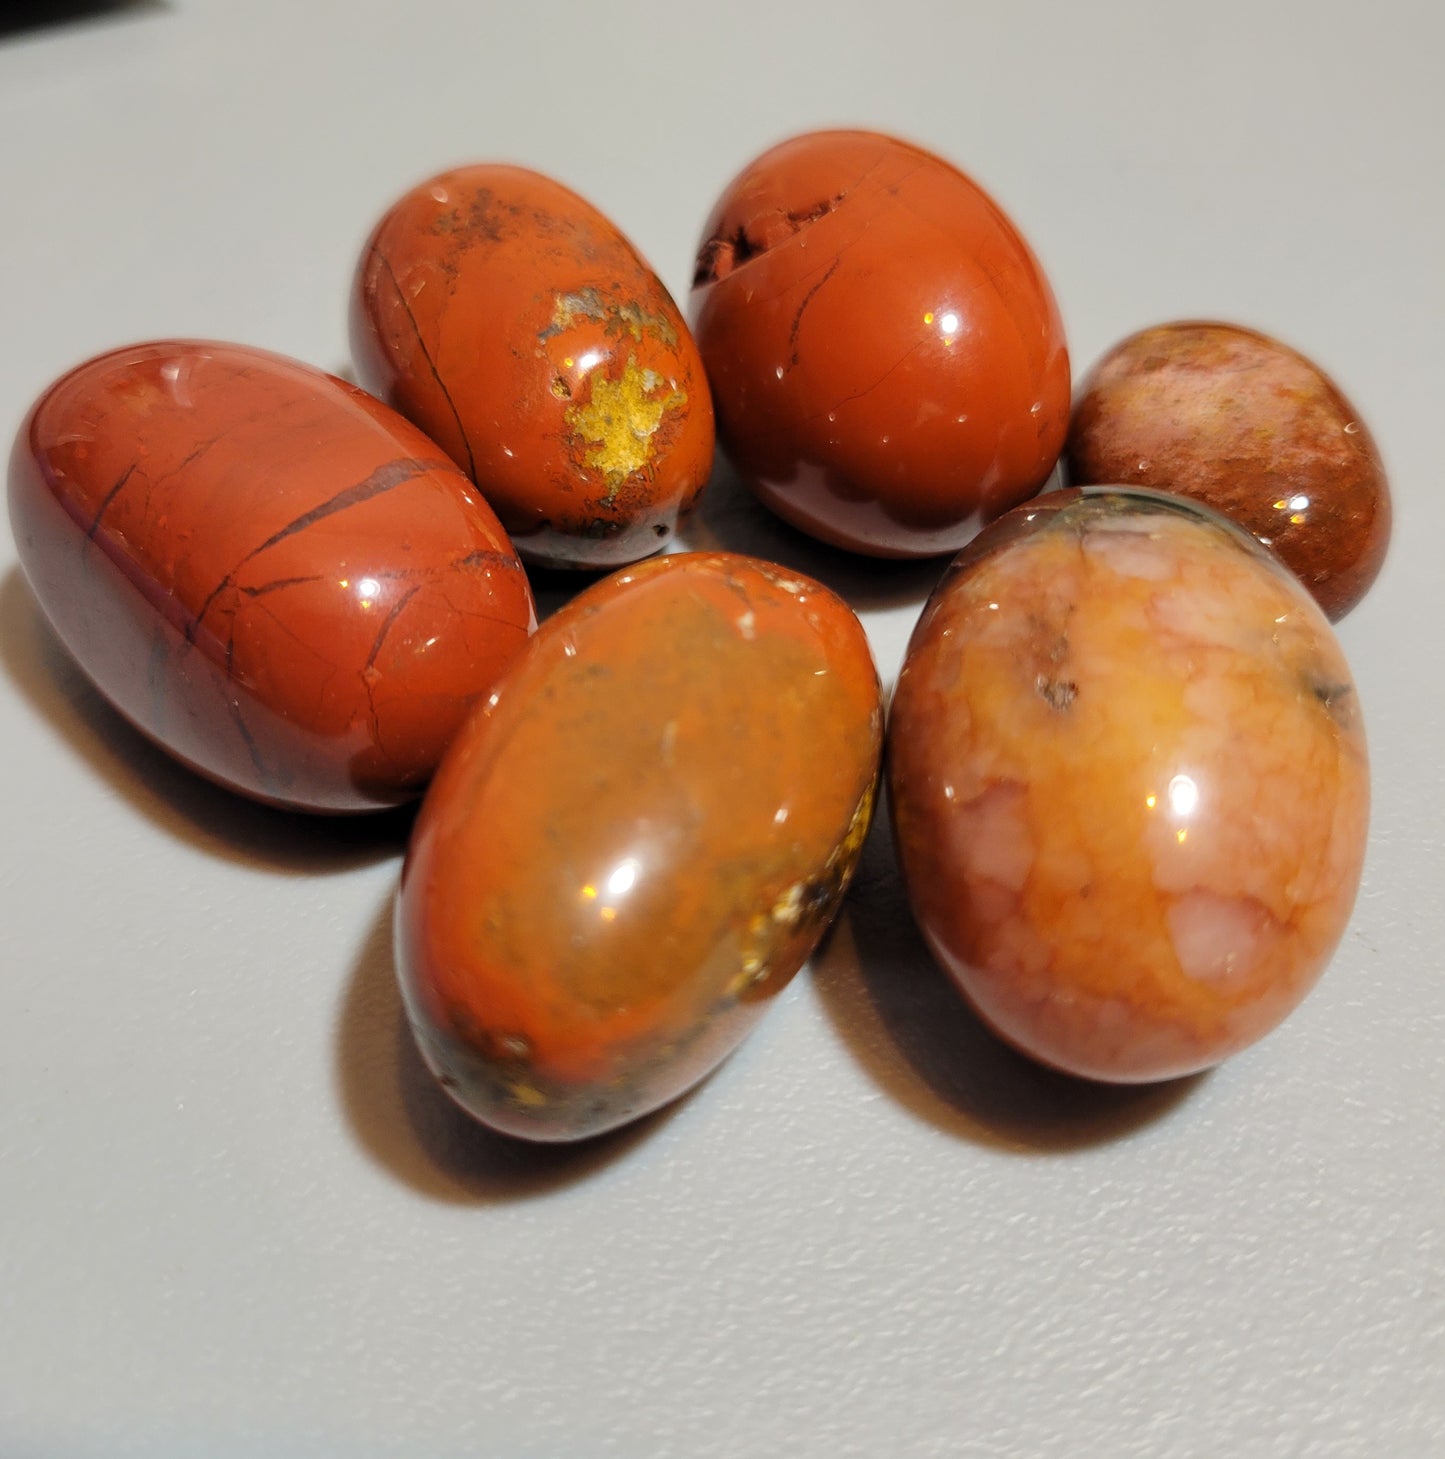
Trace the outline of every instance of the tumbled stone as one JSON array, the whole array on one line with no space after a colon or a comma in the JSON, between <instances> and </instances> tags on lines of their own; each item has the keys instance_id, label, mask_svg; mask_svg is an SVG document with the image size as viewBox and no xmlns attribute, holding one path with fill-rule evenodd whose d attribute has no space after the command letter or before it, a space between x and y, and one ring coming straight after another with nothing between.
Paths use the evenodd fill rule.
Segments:
<instances>
[{"instance_id":1,"label":"tumbled stone","mask_svg":"<svg viewBox=\"0 0 1445 1459\"><path fill-rule=\"evenodd\" d=\"M503 529L471 484L421 432L362 391L301 363L246 346L163 340L117 350L80 365L44 392L17 436L8 478L11 519L25 572L56 631L101 692L139 729L183 762L231 789L285 808L335 812L378 809L417 797L471 706L521 650L536 622L529 586Z\"/></svg>"},{"instance_id":2,"label":"tumbled stone","mask_svg":"<svg viewBox=\"0 0 1445 1459\"><path fill-rule=\"evenodd\" d=\"M871 812L883 721L878 680L863 629L846 604L818 583L763 562L724 553L657 558L602 580L545 622L526 653L461 732L424 802L405 867L397 907L397 958L403 996L423 1057L458 1104L491 1127L536 1140L568 1140L596 1134L661 1106L703 1078L735 1046L811 952L836 909L855 865Z\"/></svg>"},{"instance_id":3,"label":"tumbled stone","mask_svg":"<svg viewBox=\"0 0 1445 1459\"><path fill-rule=\"evenodd\" d=\"M1315 983L1343 932L1356 894L1364 852L1369 792L1364 734L1352 676L1324 616L1296 579L1242 530L1178 497L1103 490L1050 494L1000 520L962 554L932 597L911 641L894 699L889 732L890 790L901 862L912 905L931 948L987 1023L1028 1055L1075 1074L1121 1082L1161 1079L1204 1069L1256 1040L1279 1023Z\"/></svg>"}]
</instances>

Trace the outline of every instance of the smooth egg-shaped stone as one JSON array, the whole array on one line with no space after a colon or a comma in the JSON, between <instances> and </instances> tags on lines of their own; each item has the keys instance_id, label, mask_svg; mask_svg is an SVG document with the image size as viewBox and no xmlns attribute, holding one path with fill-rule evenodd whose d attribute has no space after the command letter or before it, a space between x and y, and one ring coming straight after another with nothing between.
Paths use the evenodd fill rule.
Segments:
<instances>
[{"instance_id":1,"label":"smooth egg-shaped stone","mask_svg":"<svg viewBox=\"0 0 1445 1459\"><path fill-rule=\"evenodd\" d=\"M1181 497L1101 488L1052 494L1016 510L977 538L940 583L915 630L895 692L889 728L890 791L899 855L911 902L928 944L983 1018L1007 1041L1048 1065L1102 1081L1149 1081L1196 1072L1247 1046L1277 1025L1315 983L1343 932L1357 891L1365 845L1369 787L1362 719L1349 669L1324 616L1297 580L1244 531Z\"/></svg>"},{"instance_id":2,"label":"smooth egg-shaped stone","mask_svg":"<svg viewBox=\"0 0 1445 1459\"><path fill-rule=\"evenodd\" d=\"M1383 461L1360 415L1324 371L1300 353L1257 331L1218 322L1180 322L1139 331L1111 349L1086 377L1076 405L1067 444L1068 472L1072 484L1121 483L1174 491L1193 497L1238 522L1259 537L1299 576L1331 619L1339 619L1363 597L1384 563L1391 531L1391 502Z\"/></svg>"},{"instance_id":3,"label":"smooth egg-shaped stone","mask_svg":"<svg viewBox=\"0 0 1445 1459\"><path fill-rule=\"evenodd\" d=\"M697 501L710 473L714 445L713 413L702 363L682 317L665 287L623 234L591 204L548 177L513 166L481 164L442 173L410 190L392 206L369 237L356 275L351 314L352 351L361 382L426 430L479 485L527 561L553 567L608 568L638 560L662 549Z\"/></svg>"},{"instance_id":4,"label":"smooth egg-shaped stone","mask_svg":"<svg viewBox=\"0 0 1445 1459\"><path fill-rule=\"evenodd\" d=\"M883 730L879 685L865 634L849 607L820 584L757 560L729 554L683 554L656 559L603 579L552 617L457 738L423 804L404 868L397 906L396 949L403 998L424 1059L454 1099L480 1121L510 1134L548 1142L590 1136L658 1108L696 1083L729 1053L811 952L835 912L855 865L872 807Z\"/></svg>"},{"instance_id":5,"label":"smooth egg-shaped stone","mask_svg":"<svg viewBox=\"0 0 1445 1459\"><path fill-rule=\"evenodd\" d=\"M825 131L798 136L756 158L724 191L704 229L692 300L697 338L713 387L722 444L746 481L765 503L794 526L835 545L884 557L917 557L957 550L985 522L1038 491L1056 464L1068 421L1070 376L1061 318L1043 271L1017 227L976 183L946 161L907 142L864 131Z\"/></svg>"},{"instance_id":6,"label":"smooth egg-shaped stone","mask_svg":"<svg viewBox=\"0 0 1445 1459\"><path fill-rule=\"evenodd\" d=\"M355 387L294 360L235 344L159 340L103 354L63 376L39 398L18 434L9 468L9 511L24 570L57 633L101 692L140 730L193 769L232 789L279 807L322 812L364 812L418 796L470 707L523 648L537 621L525 574L499 522L461 472L416 428Z\"/></svg>"}]
</instances>

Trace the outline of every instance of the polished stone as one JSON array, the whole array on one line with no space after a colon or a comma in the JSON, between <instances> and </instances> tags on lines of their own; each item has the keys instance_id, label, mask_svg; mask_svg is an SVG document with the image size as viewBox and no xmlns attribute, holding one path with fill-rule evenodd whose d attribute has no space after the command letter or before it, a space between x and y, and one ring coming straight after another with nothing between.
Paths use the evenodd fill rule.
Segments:
<instances>
[{"instance_id":1,"label":"polished stone","mask_svg":"<svg viewBox=\"0 0 1445 1459\"><path fill-rule=\"evenodd\" d=\"M8 478L11 519L25 572L54 628L97 687L139 729L192 768L232 789L281 807L332 812L371 810L417 797L473 702L522 649L536 621L522 566L493 513L443 453L416 428L355 387L298 362L239 345L163 340L117 350L80 365L44 392L17 435Z\"/></svg>"},{"instance_id":2,"label":"polished stone","mask_svg":"<svg viewBox=\"0 0 1445 1459\"><path fill-rule=\"evenodd\" d=\"M710 474L714 443L713 413L704 370L686 325L664 286L617 227L587 202L548 177L517 167L483 164L451 170L416 186L395 203L370 235L356 276L351 313L352 350L360 381L427 431L477 483L528 561L554 567L610 568L637 560L662 549L695 504Z\"/></svg>"},{"instance_id":3,"label":"polished stone","mask_svg":"<svg viewBox=\"0 0 1445 1459\"><path fill-rule=\"evenodd\" d=\"M545 622L522 659L463 730L430 789L416 826L398 898L396 947L402 992L423 1056L455 1101L497 1130L542 1141L578 1139L624 1123L666 1103L703 1078L740 1040L814 948L837 907L857 860L872 806L883 729L879 685L864 632L848 606L819 584L757 560L728 554L686 554L659 558L604 579Z\"/></svg>"},{"instance_id":4,"label":"polished stone","mask_svg":"<svg viewBox=\"0 0 1445 1459\"><path fill-rule=\"evenodd\" d=\"M792 524L834 545L883 556L923 556L957 550L978 527L1040 489L1056 462L1068 421L1070 376L1060 316L1045 276L1018 229L987 194L951 164L911 144L868 132L837 131L798 136L755 159L724 191L704 229L692 302L698 341L713 387L722 443L760 499Z\"/></svg>"},{"instance_id":5,"label":"polished stone","mask_svg":"<svg viewBox=\"0 0 1445 1459\"><path fill-rule=\"evenodd\" d=\"M1355 899L1365 846L1369 785L1362 720L1348 666L1322 613L1297 580L1247 534L1179 497L1102 491L1055 493L1018 509L975 540L937 588L913 636L893 703L889 732L890 786L899 852L911 902L930 946L987 1023L1026 1054L1074 1074L1120 1082L1162 1079L1206 1068L1266 1034L1308 993L1335 949Z\"/></svg>"},{"instance_id":6,"label":"polished stone","mask_svg":"<svg viewBox=\"0 0 1445 1459\"><path fill-rule=\"evenodd\" d=\"M1189 322L1147 328L1116 345L1087 376L1076 407L1066 452L1072 484L1125 484L1179 492L1204 502L1254 532L1300 577L1332 620L1340 618L1363 597L1384 563L1391 530L1391 498L1381 456L1359 414L1325 373L1300 353L1260 333L1225 323Z\"/></svg>"}]
</instances>

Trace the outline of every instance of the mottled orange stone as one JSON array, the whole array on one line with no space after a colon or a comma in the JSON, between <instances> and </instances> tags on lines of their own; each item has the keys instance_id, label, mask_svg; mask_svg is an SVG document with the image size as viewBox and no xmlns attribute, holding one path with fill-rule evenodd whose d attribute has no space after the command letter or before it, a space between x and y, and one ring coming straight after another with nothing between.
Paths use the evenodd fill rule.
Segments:
<instances>
[{"instance_id":1,"label":"mottled orange stone","mask_svg":"<svg viewBox=\"0 0 1445 1459\"><path fill-rule=\"evenodd\" d=\"M356 278L350 319L353 351L360 380L439 441L485 493L526 560L551 567L608 568L658 552L693 507L710 474L715 428L708 386L695 345L668 291L624 236L590 204L553 180L518 167L484 164L451 170L416 186L387 211L366 245Z\"/></svg>"},{"instance_id":2,"label":"mottled orange stone","mask_svg":"<svg viewBox=\"0 0 1445 1459\"><path fill-rule=\"evenodd\" d=\"M682 1094L729 1053L817 944L851 877L870 815L882 743L879 683L862 627L843 601L815 582L753 559L727 554L686 554L657 559L604 579L547 620L522 658L459 735L424 802L403 873L396 918L399 981L424 1059L461 1106L497 1130L542 1141L582 1138L628 1121Z\"/></svg>"},{"instance_id":3,"label":"mottled orange stone","mask_svg":"<svg viewBox=\"0 0 1445 1459\"><path fill-rule=\"evenodd\" d=\"M418 795L473 702L522 649L537 620L525 576L500 524L469 482L421 432L362 391L306 365L248 347L193 341L159 341L97 356L60 379L37 402L17 436L8 476L11 520L26 574L58 634L102 693L143 732L202 775L259 800L293 809L348 813L393 805Z\"/></svg>"},{"instance_id":4,"label":"mottled orange stone","mask_svg":"<svg viewBox=\"0 0 1445 1459\"><path fill-rule=\"evenodd\" d=\"M907 142L864 131L824 131L796 137L759 156L727 187L707 223L699 252L692 303L698 342L711 379L723 446L757 495L788 522L834 545L886 557L916 557L956 550L985 522L1038 491L1059 457L1067 423L1071 377L1060 316L1046 278L1016 226L978 185L946 161Z\"/></svg>"},{"instance_id":5,"label":"mottled orange stone","mask_svg":"<svg viewBox=\"0 0 1445 1459\"><path fill-rule=\"evenodd\" d=\"M1121 483L1173 491L1193 497L1243 525L1268 545L1304 582L1330 618L1339 619L1363 597L1384 563L1391 530L1391 503L1386 474L1374 441L1353 406L1317 365L1275 339L1238 326L1206 322L1182 322L1145 329L1115 346L1085 379L1066 446L1072 484Z\"/></svg>"},{"instance_id":6,"label":"mottled orange stone","mask_svg":"<svg viewBox=\"0 0 1445 1459\"><path fill-rule=\"evenodd\" d=\"M912 904L930 946L984 1019L1005 1039L1044 1063L1097 1080L1159 1080L1206 1068L1270 1031L1312 987L1343 933L1359 884L1368 815L1368 771L1360 713L1348 668L1324 616L1296 579L1248 535L1179 497L1105 491L1057 493L1018 509L979 537L939 585L914 633L896 691L889 730L890 788L899 852Z\"/></svg>"}]
</instances>

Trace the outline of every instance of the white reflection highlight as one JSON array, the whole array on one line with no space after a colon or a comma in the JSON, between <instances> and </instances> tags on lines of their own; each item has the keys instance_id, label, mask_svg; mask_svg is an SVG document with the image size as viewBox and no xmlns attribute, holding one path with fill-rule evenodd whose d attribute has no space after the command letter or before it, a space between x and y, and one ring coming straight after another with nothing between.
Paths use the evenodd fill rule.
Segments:
<instances>
[{"instance_id":1,"label":"white reflection highlight","mask_svg":"<svg viewBox=\"0 0 1445 1459\"><path fill-rule=\"evenodd\" d=\"M191 373L190 363L183 360L169 360L160 367L159 375L170 389L171 397L174 403L184 409L191 409L193 402L189 393L189 377Z\"/></svg>"},{"instance_id":2,"label":"white reflection highlight","mask_svg":"<svg viewBox=\"0 0 1445 1459\"><path fill-rule=\"evenodd\" d=\"M1198 805L1199 793L1197 785L1189 776L1181 774L1173 777L1169 782L1168 793L1170 808L1178 817L1189 817Z\"/></svg>"},{"instance_id":3,"label":"white reflection highlight","mask_svg":"<svg viewBox=\"0 0 1445 1459\"><path fill-rule=\"evenodd\" d=\"M640 865L635 858L627 858L616 866L608 876L606 884L608 893L615 897L625 895L635 884Z\"/></svg>"}]
</instances>

